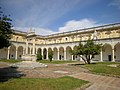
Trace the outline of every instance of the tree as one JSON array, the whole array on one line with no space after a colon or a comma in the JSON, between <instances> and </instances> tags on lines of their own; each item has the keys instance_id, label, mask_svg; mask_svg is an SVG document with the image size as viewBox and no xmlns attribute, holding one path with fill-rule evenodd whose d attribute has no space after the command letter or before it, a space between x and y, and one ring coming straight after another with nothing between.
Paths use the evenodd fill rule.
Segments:
<instances>
[{"instance_id":1,"label":"tree","mask_svg":"<svg viewBox=\"0 0 120 90\"><path fill-rule=\"evenodd\" d=\"M48 52L48 57L51 63L53 56L53 51L51 50L49 51Z\"/></svg>"},{"instance_id":2,"label":"tree","mask_svg":"<svg viewBox=\"0 0 120 90\"><path fill-rule=\"evenodd\" d=\"M94 56L100 54L101 49L102 45L100 44L96 44L92 41L94 40L89 40L91 39L87 40L88 41L84 44L83 44L80 42L78 46L75 46L74 50L71 51L71 54L74 55L79 55L84 61L86 63L90 64L92 58L94 58Z\"/></svg>"},{"instance_id":3,"label":"tree","mask_svg":"<svg viewBox=\"0 0 120 90\"><path fill-rule=\"evenodd\" d=\"M12 28L11 22L12 20L5 15L4 15L2 11L0 11L0 49L2 49L2 48L10 46L10 41L9 41L11 38L12 31L11 26ZM1 8L0 7L0 9L1 9Z\"/></svg>"},{"instance_id":4,"label":"tree","mask_svg":"<svg viewBox=\"0 0 120 90\"><path fill-rule=\"evenodd\" d=\"M42 54L41 53L37 53L37 60L42 60Z\"/></svg>"}]
</instances>

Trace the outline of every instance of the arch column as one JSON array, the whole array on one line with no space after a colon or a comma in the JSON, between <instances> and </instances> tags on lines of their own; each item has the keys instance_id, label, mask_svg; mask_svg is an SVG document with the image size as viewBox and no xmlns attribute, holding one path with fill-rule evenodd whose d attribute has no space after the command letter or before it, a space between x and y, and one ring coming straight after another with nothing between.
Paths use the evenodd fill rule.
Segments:
<instances>
[{"instance_id":1,"label":"arch column","mask_svg":"<svg viewBox=\"0 0 120 90\"><path fill-rule=\"evenodd\" d=\"M7 59L8 60L9 60L10 48L9 46L8 48Z\"/></svg>"},{"instance_id":2,"label":"arch column","mask_svg":"<svg viewBox=\"0 0 120 90\"><path fill-rule=\"evenodd\" d=\"M26 54L28 54L28 42L26 38Z\"/></svg>"},{"instance_id":3,"label":"arch column","mask_svg":"<svg viewBox=\"0 0 120 90\"><path fill-rule=\"evenodd\" d=\"M33 39L33 47L32 54L35 55L35 39Z\"/></svg>"},{"instance_id":4,"label":"arch column","mask_svg":"<svg viewBox=\"0 0 120 90\"><path fill-rule=\"evenodd\" d=\"M43 49L41 49L42 60L43 58L44 60L43 53Z\"/></svg>"},{"instance_id":5,"label":"arch column","mask_svg":"<svg viewBox=\"0 0 120 90\"><path fill-rule=\"evenodd\" d=\"M58 52L58 56L57 54L58 57L57 57L59 61L59 48L57 52Z\"/></svg>"},{"instance_id":6,"label":"arch column","mask_svg":"<svg viewBox=\"0 0 120 90\"><path fill-rule=\"evenodd\" d=\"M83 55L80 55L79 58L80 58L80 61L84 60L81 57L83 57ZM82 56L80 57L80 56Z\"/></svg>"},{"instance_id":7,"label":"arch column","mask_svg":"<svg viewBox=\"0 0 120 90\"><path fill-rule=\"evenodd\" d=\"M64 50L64 60L66 60L66 50Z\"/></svg>"},{"instance_id":8,"label":"arch column","mask_svg":"<svg viewBox=\"0 0 120 90\"><path fill-rule=\"evenodd\" d=\"M74 55L72 55L72 62L74 59ZM73 50L73 47L70 48Z\"/></svg>"},{"instance_id":9,"label":"arch column","mask_svg":"<svg viewBox=\"0 0 120 90\"><path fill-rule=\"evenodd\" d=\"M36 47L36 54L39 54L37 53L38 49Z\"/></svg>"},{"instance_id":10,"label":"arch column","mask_svg":"<svg viewBox=\"0 0 120 90\"><path fill-rule=\"evenodd\" d=\"M47 50L46 58L48 61L48 48Z\"/></svg>"},{"instance_id":11,"label":"arch column","mask_svg":"<svg viewBox=\"0 0 120 90\"><path fill-rule=\"evenodd\" d=\"M15 58L16 60L17 58L18 54L17 56L18 52L18 47L16 47L16 51Z\"/></svg>"},{"instance_id":12,"label":"arch column","mask_svg":"<svg viewBox=\"0 0 120 90\"><path fill-rule=\"evenodd\" d=\"M102 49L101 47L100 57L100 61L103 62L103 57L102 53Z\"/></svg>"},{"instance_id":13,"label":"arch column","mask_svg":"<svg viewBox=\"0 0 120 90\"><path fill-rule=\"evenodd\" d=\"M72 55L72 62L74 59L74 55Z\"/></svg>"},{"instance_id":14,"label":"arch column","mask_svg":"<svg viewBox=\"0 0 120 90\"><path fill-rule=\"evenodd\" d=\"M114 54L115 56L114 51L114 47L112 47L112 62L115 62Z\"/></svg>"}]
</instances>

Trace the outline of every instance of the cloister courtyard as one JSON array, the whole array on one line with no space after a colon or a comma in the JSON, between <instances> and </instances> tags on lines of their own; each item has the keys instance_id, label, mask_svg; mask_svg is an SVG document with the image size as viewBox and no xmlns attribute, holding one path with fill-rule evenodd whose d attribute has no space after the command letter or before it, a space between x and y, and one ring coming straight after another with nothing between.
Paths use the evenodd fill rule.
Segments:
<instances>
[{"instance_id":1,"label":"cloister courtyard","mask_svg":"<svg viewBox=\"0 0 120 90\"><path fill-rule=\"evenodd\" d=\"M120 86L119 84L120 82L120 63L118 62L92 62L90 65L86 64L85 66L84 62L80 61L54 61L50 62L49 60L42 60L37 62L41 62L47 65L48 65L48 67L42 68L12 68L11 65L15 63L22 62L19 60L1 60L0 63L0 72L1 70L0 77L0 90L17 90L15 89L22 90L22 89L27 90L68 90L119 90ZM86 81L81 81L84 80ZM63 78L63 82L62 80ZM38 83L39 81L39 85ZM19 89L18 88L19 85ZM44 81L41 81L42 80ZM60 85L62 86L59 86ZM33 87L35 88L32 88ZM64 88L61 88L62 87Z\"/></svg>"}]
</instances>

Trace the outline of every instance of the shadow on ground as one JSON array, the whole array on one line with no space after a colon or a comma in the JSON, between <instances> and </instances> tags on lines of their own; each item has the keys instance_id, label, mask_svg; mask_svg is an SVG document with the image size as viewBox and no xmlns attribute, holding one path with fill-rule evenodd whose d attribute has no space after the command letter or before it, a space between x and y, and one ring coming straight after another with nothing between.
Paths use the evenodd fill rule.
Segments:
<instances>
[{"instance_id":1,"label":"shadow on ground","mask_svg":"<svg viewBox=\"0 0 120 90\"><path fill-rule=\"evenodd\" d=\"M5 66L7 67L0 67L0 82L5 82L9 80L9 79L16 78L21 78L19 77L24 76L24 74L23 74L19 71L17 71L17 68L13 68L9 66Z\"/></svg>"}]
</instances>

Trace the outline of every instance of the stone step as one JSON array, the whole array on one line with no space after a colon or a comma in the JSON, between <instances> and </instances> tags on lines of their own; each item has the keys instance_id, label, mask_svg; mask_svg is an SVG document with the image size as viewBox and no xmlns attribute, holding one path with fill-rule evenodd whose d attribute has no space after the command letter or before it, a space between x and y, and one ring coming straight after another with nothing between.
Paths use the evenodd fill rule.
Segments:
<instances>
[{"instance_id":1,"label":"stone step","mask_svg":"<svg viewBox=\"0 0 120 90\"><path fill-rule=\"evenodd\" d=\"M29 61L24 61L20 62L10 65L11 67L16 68L35 68L48 67L47 65L37 62Z\"/></svg>"}]
</instances>

